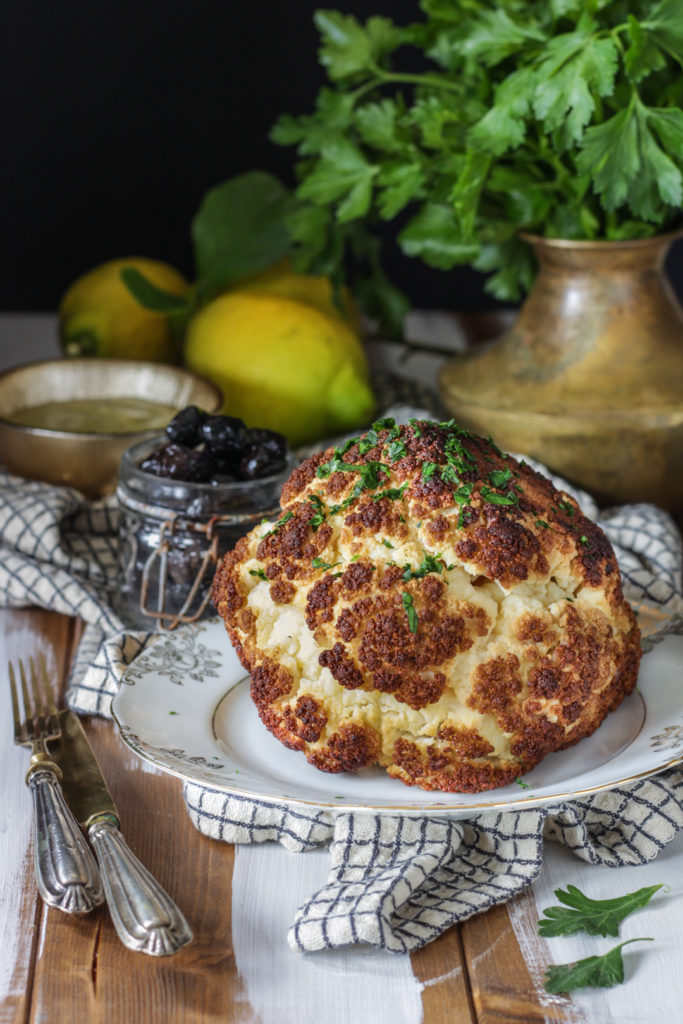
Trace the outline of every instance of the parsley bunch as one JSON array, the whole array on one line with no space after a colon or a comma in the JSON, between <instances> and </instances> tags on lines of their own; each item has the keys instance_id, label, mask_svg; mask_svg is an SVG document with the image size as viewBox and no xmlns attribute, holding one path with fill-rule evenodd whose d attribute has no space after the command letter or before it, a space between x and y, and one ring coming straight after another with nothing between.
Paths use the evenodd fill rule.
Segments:
<instances>
[{"instance_id":1,"label":"parsley bunch","mask_svg":"<svg viewBox=\"0 0 683 1024\"><path fill-rule=\"evenodd\" d=\"M667 229L677 220L682 196L683 144L683 20L678 0L422 0L423 21L403 27L377 15L364 22L334 10L319 10L314 17L321 37L319 57L331 83L320 90L312 114L280 117L271 134L276 143L298 147L298 205L287 220L298 250L299 268L338 276L350 262L363 271L359 296L368 309L395 321L403 311L402 299L384 278L379 263L379 244L363 226L394 220L402 251L444 271L464 262L492 273L486 288L500 299L516 301L533 280L535 268L530 248L519 237L520 230L569 239L621 240L649 236Z\"/></svg>"}]
</instances>

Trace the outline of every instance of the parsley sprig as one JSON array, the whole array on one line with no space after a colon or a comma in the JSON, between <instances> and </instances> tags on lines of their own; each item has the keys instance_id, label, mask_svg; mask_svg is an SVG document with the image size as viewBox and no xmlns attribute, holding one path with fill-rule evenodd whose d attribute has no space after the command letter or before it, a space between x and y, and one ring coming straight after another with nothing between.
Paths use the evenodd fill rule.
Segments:
<instances>
[{"instance_id":1,"label":"parsley sprig","mask_svg":"<svg viewBox=\"0 0 683 1024\"><path fill-rule=\"evenodd\" d=\"M566 890L556 889L554 894L563 905L546 908L543 912L545 917L540 920L538 926L539 934L545 937L571 934L578 931L583 931L591 935L614 936L619 935L619 925L625 918L636 910L647 905L652 897L663 886L660 884L640 889L620 897L606 900L595 900L585 896L576 886L568 885Z\"/></svg>"},{"instance_id":2,"label":"parsley sprig","mask_svg":"<svg viewBox=\"0 0 683 1024\"><path fill-rule=\"evenodd\" d=\"M536 268L529 248L518 235L519 227L548 237L617 240L649 236L667 229L678 218L683 192L683 27L679 0L631 1L587 5L576 0L496 4L489 0L473 0L463 5L424 0L422 21L405 27L378 15L364 22L335 10L317 10L315 20L320 36L319 58L330 80L319 92L312 114L280 117L270 137L278 144L298 147L299 205L287 218L298 249L299 268L334 275L354 259L368 308L397 320L407 308L378 268L378 241L367 236L366 223L397 220L397 241L403 252L443 271L463 262L492 273L485 286L498 298L515 301L530 285Z\"/></svg>"},{"instance_id":3,"label":"parsley sprig","mask_svg":"<svg viewBox=\"0 0 683 1024\"><path fill-rule=\"evenodd\" d=\"M614 947L607 954L591 956L575 962L559 965L550 965L546 970L544 985L547 992L556 994L586 987L610 987L624 982L624 967L621 949L630 943L642 941L654 941L648 937L628 939Z\"/></svg>"},{"instance_id":4,"label":"parsley sprig","mask_svg":"<svg viewBox=\"0 0 683 1024\"><path fill-rule=\"evenodd\" d=\"M643 888L609 900L595 900L585 895L576 886L568 885L566 890L556 889L555 895L563 905L546 908L543 912L545 916L538 922L539 934L545 937L569 935L582 930L591 935L618 936L620 923L634 911L647 905L652 897L663 886L660 884ZM574 989L586 987L609 987L624 982L624 968L621 949L633 941L654 941L650 938L634 938L621 943L604 954L591 956L575 962L548 966L545 977L545 990L551 993L569 992Z\"/></svg>"}]
</instances>

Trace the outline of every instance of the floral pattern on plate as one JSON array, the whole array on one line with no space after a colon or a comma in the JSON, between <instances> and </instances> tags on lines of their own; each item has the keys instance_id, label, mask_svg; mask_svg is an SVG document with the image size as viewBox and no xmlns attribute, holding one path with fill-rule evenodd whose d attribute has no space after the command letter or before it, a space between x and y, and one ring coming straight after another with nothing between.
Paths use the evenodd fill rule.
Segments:
<instances>
[{"instance_id":1,"label":"floral pattern on plate","mask_svg":"<svg viewBox=\"0 0 683 1024\"><path fill-rule=\"evenodd\" d=\"M210 649L198 642L198 636L208 628L203 624L195 624L170 637L162 639L152 645L148 650L133 661L124 675L123 682L131 686L151 673L159 673L167 678L169 682L175 685L182 685L188 679L201 682L208 678L218 678L221 665L222 650Z\"/></svg>"},{"instance_id":2,"label":"floral pattern on plate","mask_svg":"<svg viewBox=\"0 0 683 1024\"><path fill-rule=\"evenodd\" d=\"M249 697L248 681L220 620L210 620L194 628L170 635L148 650L127 669L122 686L113 701L112 710L124 741L136 754L165 771L213 789L271 802L320 808L465 818L489 811L545 806L634 781L683 762L683 727L671 724L683 720L683 690L680 686L680 666L683 661L683 636L667 635L643 659L637 691L624 701L594 734L569 749L550 755L518 783L480 794L432 793L409 788L377 768L335 775L316 771L300 753L288 750L265 730Z\"/></svg>"}]
</instances>

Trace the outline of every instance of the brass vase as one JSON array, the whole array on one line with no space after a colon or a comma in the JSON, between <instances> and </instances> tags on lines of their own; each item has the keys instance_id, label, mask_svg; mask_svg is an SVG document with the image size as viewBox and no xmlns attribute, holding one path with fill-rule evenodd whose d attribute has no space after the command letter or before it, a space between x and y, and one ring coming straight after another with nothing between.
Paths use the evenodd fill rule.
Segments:
<instances>
[{"instance_id":1,"label":"brass vase","mask_svg":"<svg viewBox=\"0 0 683 1024\"><path fill-rule=\"evenodd\" d=\"M489 346L450 360L442 369L439 383L443 401L457 420L477 432L492 435L501 447L538 458L561 475L590 491L601 504L647 501L675 511L683 509L683 314L663 270L665 255L677 233L624 242L597 242L558 240L523 235L536 251L540 268L535 283L512 328Z\"/></svg>"}]
</instances>

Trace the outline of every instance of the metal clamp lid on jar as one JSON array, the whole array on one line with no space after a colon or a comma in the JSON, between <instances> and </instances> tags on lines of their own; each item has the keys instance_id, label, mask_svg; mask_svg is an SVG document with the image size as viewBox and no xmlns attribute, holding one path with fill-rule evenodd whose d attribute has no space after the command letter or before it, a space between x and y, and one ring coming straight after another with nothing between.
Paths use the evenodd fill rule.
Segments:
<instances>
[{"instance_id":1,"label":"metal clamp lid on jar","mask_svg":"<svg viewBox=\"0 0 683 1024\"><path fill-rule=\"evenodd\" d=\"M235 513L211 516L207 521L201 522L176 514L169 515L166 508L138 501L127 494L123 495L118 491L120 504L129 510L159 521L159 543L146 559L142 569L139 605L141 612L146 616L157 621L160 629L171 631L181 624L195 622L202 616L210 600L210 588L206 589L196 606L192 608L209 569L218 562L220 526L244 527L245 532L259 519L263 518L263 512ZM168 558L174 535L180 532L205 535L207 544L200 564L182 607L176 613L166 610L168 567ZM150 594L155 585L157 594L156 608L150 607Z\"/></svg>"},{"instance_id":2,"label":"metal clamp lid on jar","mask_svg":"<svg viewBox=\"0 0 683 1024\"><path fill-rule=\"evenodd\" d=\"M278 504L282 484L296 464L296 458L290 454L280 472L251 481L238 481L219 485L195 483L153 476L140 470L139 462L165 439L160 437L143 442L125 451L121 463L117 496L121 510L155 522L154 537L140 565L138 605L140 612L155 628L170 631L182 623L194 622L204 614L210 601L210 573L224 552L226 534L236 540L266 518L279 514ZM196 572L187 579L188 592L174 601L169 595L169 555L183 544L174 542L183 535L193 535L205 538L206 546L196 549L195 556L200 560Z\"/></svg>"}]
</instances>

